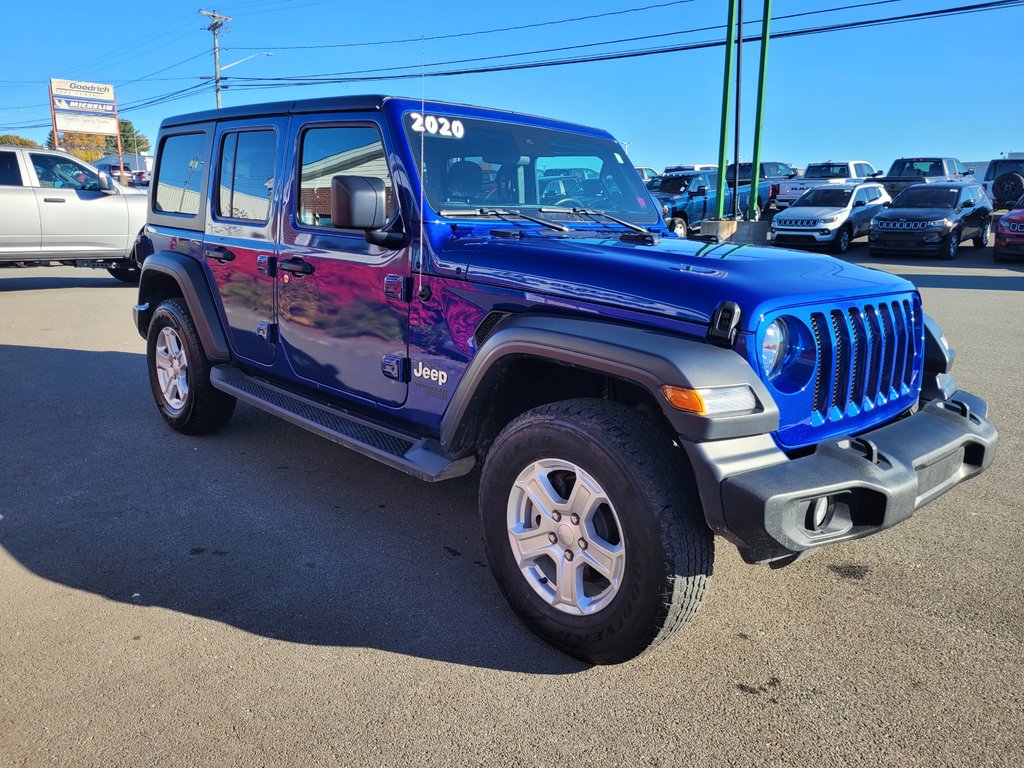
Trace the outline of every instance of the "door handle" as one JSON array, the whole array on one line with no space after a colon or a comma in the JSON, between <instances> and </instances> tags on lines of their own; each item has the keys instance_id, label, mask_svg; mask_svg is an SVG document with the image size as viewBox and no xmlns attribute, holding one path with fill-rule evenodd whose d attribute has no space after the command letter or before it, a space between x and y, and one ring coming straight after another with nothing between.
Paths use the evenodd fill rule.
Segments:
<instances>
[{"instance_id":1,"label":"door handle","mask_svg":"<svg viewBox=\"0 0 1024 768\"><path fill-rule=\"evenodd\" d=\"M48 198L44 197L44 202L51 203L65 203L67 199L63 198Z\"/></svg>"},{"instance_id":2,"label":"door handle","mask_svg":"<svg viewBox=\"0 0 1024 768\"><path fill-rule=\"evenodd\" d=\"M291 273L306 275L312 274L315 270L313 265L299 258L295 259L290 259L279 262L277 266L278 270Z\"/></svg>"},{"instance_id":3,"label":"door handle","mask_svg":"<svg viewBox=\"0 0 1024 768\"><path fill-rule=\"evenodd\" d=\"M218 246L208 251L207 256L208 258L212 258L222 264L235 260L235 254L228 249L221 246Z\"/></svg>"}]
</instances>

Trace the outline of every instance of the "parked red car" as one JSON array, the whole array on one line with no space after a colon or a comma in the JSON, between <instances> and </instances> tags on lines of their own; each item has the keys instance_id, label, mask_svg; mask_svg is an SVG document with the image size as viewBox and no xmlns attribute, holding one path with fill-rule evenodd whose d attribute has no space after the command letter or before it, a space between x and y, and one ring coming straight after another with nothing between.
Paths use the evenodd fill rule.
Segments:
<instances>
[{"instance_id":1,"label":"parked red car","mask_svg":"<svg viewBox=\"0 0 1024 768\"><path fill-rule=\"evenodd\" d=\"M1013 206L1011 210L996 220L995 239L993 253L995 261L1006 261L1013 257L1024 258L1024 195Z\"/></svg>"}]
</instances>

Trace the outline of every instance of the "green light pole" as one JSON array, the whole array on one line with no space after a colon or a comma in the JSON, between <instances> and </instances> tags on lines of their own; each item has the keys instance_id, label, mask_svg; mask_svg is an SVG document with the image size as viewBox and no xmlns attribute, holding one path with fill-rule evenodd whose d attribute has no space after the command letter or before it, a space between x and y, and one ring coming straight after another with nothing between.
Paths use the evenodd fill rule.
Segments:
<instances>
[{"instance_id":1,"label":"green light pole","mask_svg":"<svg viewBox=\"0 0 1024 768\"><path fill-rule=\"evenodd\" d=\"M759 178L759 172L763 119L764 97L768 51L770 32L771 0L764 0L758 85L755 120L755 130L751 171L751 192L749 199L748 218L752 221L759 219L760 211L757 203L756 182Z\"/></svg>"},{"instance_id":2,"label":"green light pole","mask_svg":"<svg viewBox=\"0 0 1024 768\"><path fill-rule=\"evenodd\" d=\"M727 27L727 36L723 90L722 113L720 136L718 166L718 178L716 194L716 218L720 220L724 218L724 211L726 180L726 145L728 134L733 64L733 55L736 37L736 15L739 0L728 0L729 4Z\"/></svg>"}]
</instances>

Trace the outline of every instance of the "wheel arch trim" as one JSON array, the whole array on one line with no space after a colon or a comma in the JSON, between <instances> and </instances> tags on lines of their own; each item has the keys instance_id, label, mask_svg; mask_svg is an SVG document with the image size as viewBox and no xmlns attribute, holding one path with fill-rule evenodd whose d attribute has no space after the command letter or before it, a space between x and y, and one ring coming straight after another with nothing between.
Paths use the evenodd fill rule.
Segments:
<instances>
[{"instance_id":1,"label":"wheel arch trim","mask_svg":"<svg viewBox=\"0 0 1024 768\"><path fill-rule=\"evenodd\" d=\"M489 394L495 382L490 374L515 356L539 359L615 377L638 385L650 393L677 434L696 440L720 439L773 432L779 427L779 413L770 393L740 354L705 342L642 328L595 320L531 314L511 316L502 321L486 340L470 363L442 419L440 433L442 443L447 451L462 441L467 424L476 410L486 408ZM751 387L760 405L756 412L734 416L706 417L673 409L660 393L660 387L667 384L680 387L697 388L746 384Z\"/></svg>"},{"instance_id":2,"label":"wheel arch trim","mask_svg":"<svg viewBox=\"0 0 1024 768\"><path fill-rule=\"evenodd\" d=\"M143 263L139 286L139 307L135 312L135 321L140 334L145 338L153 312L156 308L150 300L160 276L171 279L176 283L187 306L207 357L212 362L228 361L231 357L226 334L222 326L217 304L210 290L204 266L191 257L171 252L159 252L148 256Z\"/></svg>"}]
</instances>

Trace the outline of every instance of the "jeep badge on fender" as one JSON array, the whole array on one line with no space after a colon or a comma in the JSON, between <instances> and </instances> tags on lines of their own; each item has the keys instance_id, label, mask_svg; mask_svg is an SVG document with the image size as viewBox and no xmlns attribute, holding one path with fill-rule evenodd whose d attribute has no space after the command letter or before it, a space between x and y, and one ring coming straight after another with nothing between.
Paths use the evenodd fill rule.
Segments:
<instances>
[{"instance_id":1,"label":"jeep badge on fender","mask_svg":"<svg viewBox=\"0 0 1024 768\"><path fill-rule=\"evenodd\" d=\"M142 268L134 323L146 341L149 379L155 402L167 425L189 435L223 428L240 400L380 461L382 483L395 468L430 482L460 476L480 465L479 515L491 572L512 607L533 631L563 651L593 663L618 663L668 641L698 613L711 578L716 539L736 546L747 562L783 565L811 552L886 530L990 465L997 440L984 399L958 389L950 372L954 355L911 282L814 253L689 241L671 231L621 146L604 130L491 109L379 96L346 96L201 112L163 120L146 227L154 248Z\"/></svg>"}]
</instances>

